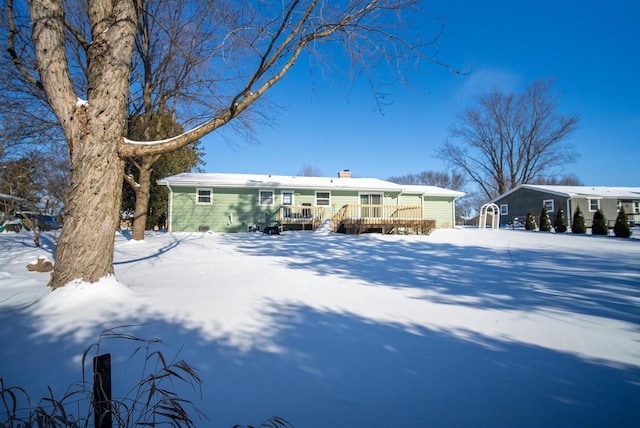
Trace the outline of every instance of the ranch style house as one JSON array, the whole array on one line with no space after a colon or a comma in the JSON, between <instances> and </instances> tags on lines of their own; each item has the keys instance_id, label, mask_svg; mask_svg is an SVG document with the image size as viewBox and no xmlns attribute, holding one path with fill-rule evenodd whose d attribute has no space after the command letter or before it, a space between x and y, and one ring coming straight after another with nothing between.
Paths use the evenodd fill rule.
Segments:
<instances>
[{"instance_id":1,"label":"ranch style house","mask_svg":"<svg viewBox=\"0 0 640 428\"><path fill-rule=\"evenodd\" d=\"M465 193L432 186L402 185L378 179L352 177L350 171L344 170L339 172L337 177L321 177L204 173L184 173L158 180L157 184L167 186L169 191L168 224L169 231L178 232L208 231L219 232L241 232L276 227L280 230L314 230L322 224L334 231L348 233L376 232L387 233L417 233L428 234L433 228L452 228L455 224L455 200Z\"/></svg>"},{"instance_id":2,"label":"ranch style house","mask_svg":"<svg viewBox=\"0 0 640 428\"><path fill-rule=\"evenodd\" d=\"M620 208L624 208L629 220L633 224L640 224L640 187L605 187L583 186L536 185L523 184L496 198L492 202L499 206L501 223L506 224L517 219L524 221L529 210L538 218L544 204L552 221L560 208L564 210L567 221L570 226L576 208L580 207L588 227L590 227L594 214L599 208L607 220L609 227L613 227Z\"/></svg>"}]
</instances>

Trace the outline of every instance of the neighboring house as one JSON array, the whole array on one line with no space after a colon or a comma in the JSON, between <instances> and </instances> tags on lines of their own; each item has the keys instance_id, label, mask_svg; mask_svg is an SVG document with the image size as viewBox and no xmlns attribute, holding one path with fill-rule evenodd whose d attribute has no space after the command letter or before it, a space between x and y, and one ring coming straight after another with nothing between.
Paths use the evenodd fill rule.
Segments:
<instances>
[{"instance_id":1,"label":"neighboring house","mask_svg":"<svg viewBox=\"0 0 640 428\"><path fill-rule=\"evenodd\" d=\"M589 228L594 214L599 208L612 228L621 207L623 207L630 221L640 225L640 187L604 187L582 186L534 185L522 184L491 201L500 207L500 220L502 224L506 224L515 219L525 220L528 211L532 212L536 218L540 215L543 205L545 205L552 221L560 208L564 210L569 226L577 206L580 207Z\"/></svg>"},{"instance_id":2,"label":"neighboring house","mask_svg":"<svg viewBox=\"0 0 640 428\"><path fill-rule=\"evenodd\" d=\"M0 221L11 214L22 206L26 201L25 199L10 195L0 193Z\"/></svg>"},{"instance_id":3,"label":"neighboring house","mask_svg":"<svg viewBox=\"0 0 640 428\"><path fill-rule=\"evenodd\" d=\"M352 178L350 171L341 171L337 177L316 177L204 173L184 173L158 180L157 184L167 186L169 190L168 225L170 231L196 231L237 232L276 226L286 229L316 229L322 222L330 222L333 229L351 233L357 233L368 230L377 230L383 232L414 232L427 233L433 228L454 228L455 210L454 201L465 193L431 186L417 186L403 185L372 178Z\"/></svg>"}]
</instances>

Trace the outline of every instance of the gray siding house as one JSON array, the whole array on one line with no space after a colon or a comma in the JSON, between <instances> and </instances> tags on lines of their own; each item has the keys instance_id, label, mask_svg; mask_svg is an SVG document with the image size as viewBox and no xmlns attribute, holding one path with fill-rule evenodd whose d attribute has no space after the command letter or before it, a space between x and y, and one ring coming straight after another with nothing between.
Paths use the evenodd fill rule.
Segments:
<instances>
[{"instance_id":1,"label":"gray siding house","mask_svg":"<svg viewBox=\"0 0 640 428\"><path fill-rule=\"evenodd\" d=\"M499 206L501 215L501 223L506 224L516 219L522 220L526 218L527 212L531 211L537 219L540 214L544 204L547 208L552 221L561 207L569 224L577 207L581 209L588 227L590 226L594 213L600 208L612 228L621 207L623 207L631 222L640 224L640 187L604 187L582 186L533 185L523 184L496 198L492 202Z\"/></svg>"}]
</instances>

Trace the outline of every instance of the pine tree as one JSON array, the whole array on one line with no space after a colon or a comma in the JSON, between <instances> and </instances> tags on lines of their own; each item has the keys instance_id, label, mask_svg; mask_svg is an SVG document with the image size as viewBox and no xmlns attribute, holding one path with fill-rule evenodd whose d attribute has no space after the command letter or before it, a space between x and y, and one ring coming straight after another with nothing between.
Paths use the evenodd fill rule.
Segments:
<instances>
[{"instance_id":1,"label":"pine tree","mask_svg":"<svg viewBox=\"0 0 640 428\"><path fill-rule=\"evenodd\" d=\"M592 235L608 235L608 229L606 219L604 215L599 208L594 214L592 225Z\"/></svg>"},{"instance_id":2,"label":"pine tree","mask_svg":"<svg viewBox=\"0 0 640 428\"><path fill-rule=\"evenodd\" d=\"M539 230L548 232L552 230L552 225L547 210L546 205L543 205L540 217L540 223Z\"/></svg>"},{"instance_id":3,"label":"pine tree","mask_svg":"<svg viewBox=\"0 0 640 428\"><path fill-rule=\"evenodd\" d=\"M567 230L567 222L564 213L564 209L560 208L557 213L554 220L554 224L553 226L556 233L565 233Z\"/></svg>"},{"instance_id":4,"label":"pine tree","mask_svg":"<svg viewBox=\"0 0 640 428\"><path fill-rule=\"evenodd\" d=\"M572 233L577 234L585 234L587 229L586 228L585 219L583 214L579 206L575 210L573 217L572 225L571 230L572 228Z\"/></svg>"},{"instance_id":5,"label":"pine tree","mask_svg":"<svg viewBox=\"0 0 640 428\"><path fill-rule=\"evenodd\" d=\"M621 207L616 220L614 227L614 233L616 237L628 238L632 235L632 231L625 211L623 207Z\"/></svg>"},{"instance_id":6,"label":"pine tree","mask_svg":"<svg viewBox=\"0 0 640 428\"><path fill-rule=\"evenodd\" d=\"M532 211L528 211L525 222L525 229L528 230L535 230L537 227L536 221L533 215Z\"/></svg>"}]
</instances>

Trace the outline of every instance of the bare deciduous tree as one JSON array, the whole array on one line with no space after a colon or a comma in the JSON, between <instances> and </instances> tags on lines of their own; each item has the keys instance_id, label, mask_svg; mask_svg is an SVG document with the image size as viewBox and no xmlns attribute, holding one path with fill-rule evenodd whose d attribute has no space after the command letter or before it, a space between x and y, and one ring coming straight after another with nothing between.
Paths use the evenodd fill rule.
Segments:
<instances>
[{"instance_id":1,"label":"bare deciduous tree","mask_svg":"<svg viewBox=\"0 0 640 428\"><path fill-rule=\"evenodd\" d=\"M561 176L556 175L548 176L540 176L535 178L527 184L550 185L573 186L582 186L583 184L579 178L574 174L566 174Z\"/></svg>"},{"instance_id":2,"label":"bare deciduous tree","mask_svg":"<svg viewBox=\"0 0 640 428\"><path fill-rule=\"evenodd\" d=\"M322 172L321 171L318 167L308 164L304 164L297 173L298 176L314 177L318 177L322 176Z\"/></svg>"},{"instance_id":3,"label":"bare deciduous tree","mask_svg":"<svg viewBox=\"0 0 640 428\"><path fill-rule=\"evenodd\" d=\"M450 138L438 149L438 157L463 172L470 182L474 182L480 187L489 200L523 183L529 183L542 176L548 175L574 161L577 156L574 148L567 144L566 140L577 127L578 117L571 115L564 115L558 112L559 102L558 95L552 91L552 80L537 80L528 86L522 94L504 93L496 89L478 99L478 107L468 109L457 116L460 122L451 129Z\"/></svg>"},{"instance_id":4,"label":"bare deciduous tree","mask_svg":"<svg viewBox=\"0 0 640 428\"><path fill-rule=\"evenodd\" d=\"M223 54L212 56L209 67L218 68L225 79L223 87L212 88L221 104L208 106L208 117L201 124L178 136L157 141L135 141L125 138L128 115L128 98L134 89L130 82L133 53L142 8L149 5L140 0L88 0L85 6L67 14L63 0L30 0L28 18L5 33L9 44L13 41L12 62L24 79L45 92L47 101L60 124L70 155L71 183L65 206L65 220L56 251L56 265L50 285L55 289L77 279L93 282L113 273L114 232L118 229L124 159L160 155L184 146L231 122L245 112L289 72L304 51L344 49L351 70L363 71L373 83L375 65L388 66L400 78L407 75L405 67L413 67L423 60L439 63L429 52L431 41L421 41L416 30L407 27L414 13L419 13L417 0L346 0L342 2L315 0L291 0L283 2L205 2L207 6L226 16L228 25L216 28L216 44L209 45ZM9 23L18 21L21 16L12 0L5 0ZM29 50L29 38L36 64L23 59L22 53ZM69 48L70 40L82 47L75 58ZM80 69L86 78L85 84L77 84L76 73ZM85 14L86 19L76 20L66 19L72 14ZM26 46L16 47L15 40L22 40ZM85 27L74 26L72 22L86 22ZM14 37L27 33L31 37Z\"/></svg>"},{"instance_id":5,"label":"bare deciduous tree","mask_svg":"<svg viewBox=\"0 0 640 428\"><path fill-rule=\"evenodd\" d=\"M417 185L435 186L443 188L461 191L465 191L464 187L466 183L464 176L454 171L449 172L443 171L424 171L416 174L412 173L402 176L393 176L388 178L388 181L400 184ZM470 203L471 199L468 194L464 198L456 199L455 203L457 216L467 217L473 211L473 207Z\"/></svg>"},{"instance_id":6,"label":"bare deciduous tree","mask_svg":"<svg viewBox=\"0 0 640 428\"><path fill-rule=\"evenodd\" d=\"M206 105L205 111L210 113L212 106L224 107L214 90L224 79L218 69L209 67L210 62L224 53L215 44L219 42L217 30L236 21L222 9L211 8L206 2L193 2L189 0L156 1L140 0L140 9L131 76L132 92L130 99L128 138L141 141L161 140L178 135L185 130L178 124L179 116L185 116L185 122L192 122L199 117L198 112ZM128 159L127 165L136 168L136 173L125 173L125 182L129 184L136 198L132 235L133 240L143 240L146 227L152 181L152 170L163 155L155 154ZM189 24L185 26L185 18Z\"/></svg>"},{"instance_id":7,"label":"bare deciduous tree","mask_svg":"<svg viewBox=\"0 0 640 428\"><path fill-rule=\"evenodd\" d=\"M398 184L421 185L435 186L455 190L463 190L465 183L464 176L454 171L450 172L428 171L424 171L416 174L410 173L404 176L390 177L387 180Z\"/></svg>"}]
</instances>

